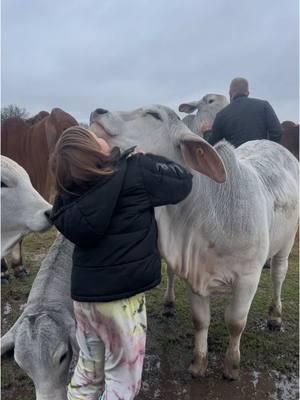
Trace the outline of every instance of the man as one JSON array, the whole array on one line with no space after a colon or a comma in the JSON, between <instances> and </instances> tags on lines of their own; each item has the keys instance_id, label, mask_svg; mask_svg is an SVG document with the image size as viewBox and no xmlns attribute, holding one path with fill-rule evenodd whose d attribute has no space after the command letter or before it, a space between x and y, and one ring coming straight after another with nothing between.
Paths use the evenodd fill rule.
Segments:
<instances>
[{"instance_id":1,"label":"man","mask_svg":"<svg viewBox=\"0 0 300 400\"><path fill-rule=\"evenodd\" d=\"M249 97L249 92L248 81L243 78L234 78L230 85L230 104L224 108L217 114L212 127L205 120L201 126L201 130L205 138L207 138L208 142L213 145L222 139L225 139L233 145L237 147L247 141L261 139L268 139L276 142L280 142L282 131L280 123L271 105L266 101Z\"/></svg>"}]
</instances>

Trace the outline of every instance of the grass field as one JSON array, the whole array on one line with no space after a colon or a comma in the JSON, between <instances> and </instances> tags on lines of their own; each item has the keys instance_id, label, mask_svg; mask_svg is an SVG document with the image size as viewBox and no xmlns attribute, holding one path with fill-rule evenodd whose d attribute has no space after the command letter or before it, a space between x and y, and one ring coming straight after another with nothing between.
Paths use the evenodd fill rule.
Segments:
<instances>
[{"instance_id":1,"label":"grass field","mask_svg":"<svg viewBox=\"0 0 300 400\"><path fill-rule=\"evenodd\" d=\"M228 341L228 337L223 316L226 297L217 296L212 302L212 319L209 334L209 367L206 379L192 379L186 370L193 352L193 330L189 307L185 294L185 285L177 279L176 285L177 308L176 317L168 319L162 316L163 295L166 282L165 272L161 285L147 294L148 320L147 354L145 362L143 385L138 400L156 399L169 400L228 399L232 400L251 399L295 400L299 398L298 387L299 332L299 245L295 242L289 261L289 269L282 293L283 311L283 329L279 332L270 332L266 327L267 310L271 297L271 281L268 270L263 270L258 290L249 314L247 326L242 338L241 347L241 379L237 382L227 382L222 379L222 362ZM20 314L28 295L34 278L42 260L55 237L56 231L52 230L42 235L36 234L29 235L24 242L24 262L31 272L29 276L21 279L12 278L9 284L2 286L2 335L9 329ZM2 400L35 400L34 389L31 381L16 364L11 356L2 359Z\"/></svg>"}]
</instances>

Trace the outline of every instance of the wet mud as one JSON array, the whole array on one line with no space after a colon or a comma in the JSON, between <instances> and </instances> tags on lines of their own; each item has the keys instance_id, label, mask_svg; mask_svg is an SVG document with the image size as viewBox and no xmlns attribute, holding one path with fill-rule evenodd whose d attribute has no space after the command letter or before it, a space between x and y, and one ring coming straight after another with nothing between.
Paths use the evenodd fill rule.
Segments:
<instances>
[{"instance_id":1,"label":"wet mud","mask_svg":"<svg viewBox=\"0 0 300 400\"><path fill-rule=\"evenodd\" d=\"M285 375L273 370L268 372L248 371L241 370L239 381L228 381L222 378L222 368L216 364L209 368L205 378L192 378L189 373L178 369L176 365L170 365L167 354L161 354L159 355L146 355L144 369L144 377L141 391L137 400L148 400L152 399L165 400L249 400L257 399L284 400L299 400L299 378L295 375Z\"/></svg>"}]
</instances>

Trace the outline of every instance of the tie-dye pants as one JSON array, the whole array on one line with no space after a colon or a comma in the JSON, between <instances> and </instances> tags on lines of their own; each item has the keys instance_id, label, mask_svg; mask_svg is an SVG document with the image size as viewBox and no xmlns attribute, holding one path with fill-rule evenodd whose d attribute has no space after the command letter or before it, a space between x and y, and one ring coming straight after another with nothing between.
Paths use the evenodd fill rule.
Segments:
<instances>
[{"instance_id":1,"label":"tie-dye pants","mask_svg":"<svg viewBox=\"0 0 300 400\"><path fill-rule=\"evenodd\" d=\"M106 303L84 302L74 302L74 310L77 323L77 338L80 349L79 359L72 378L68 388L68 400L133 400L138 393L140 388L145 349L146 335L146 315L145 294L139 294L130 298Z\"/></svg>"}]
</instances>

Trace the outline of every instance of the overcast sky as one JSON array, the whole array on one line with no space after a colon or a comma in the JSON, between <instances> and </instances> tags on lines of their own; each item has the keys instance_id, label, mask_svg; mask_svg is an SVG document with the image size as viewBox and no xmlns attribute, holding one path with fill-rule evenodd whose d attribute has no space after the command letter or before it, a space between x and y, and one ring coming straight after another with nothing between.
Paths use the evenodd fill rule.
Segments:
<instances>
[{"instance_id":1,"label":"overcast sky","mask_svg":"<svg viewBox=\"0 0 300 400\"><path fill-rule=\"evenodd\" d=\"M249 79L251 96L268 99L281 120L299 121L298 108L299 77L298 0L184 0L2 0L2 75L2 106L13 103L25 108L32 114L55 107L61 107L80 121L87 121L91 111L98 107L117 110L129 110L143 105L156 103L168 105L177 111L180 102L197 100L207 93L219 93L227 95L229 82L234 76L243 76Z\"/></svg>"}]
</instances>

